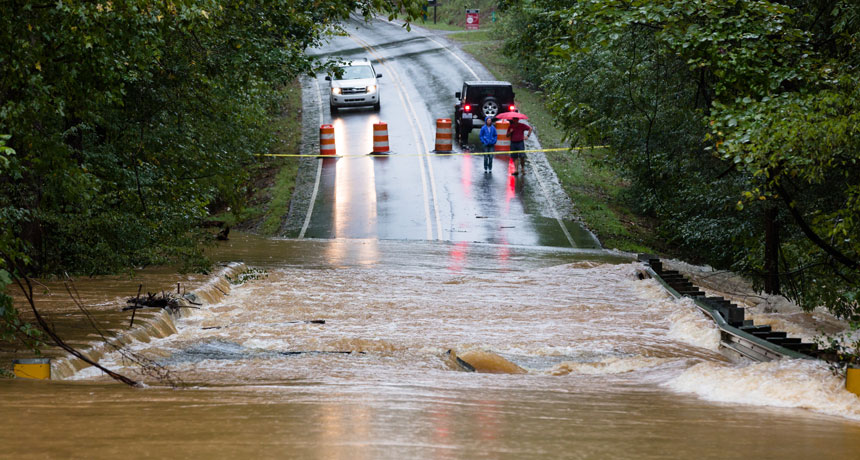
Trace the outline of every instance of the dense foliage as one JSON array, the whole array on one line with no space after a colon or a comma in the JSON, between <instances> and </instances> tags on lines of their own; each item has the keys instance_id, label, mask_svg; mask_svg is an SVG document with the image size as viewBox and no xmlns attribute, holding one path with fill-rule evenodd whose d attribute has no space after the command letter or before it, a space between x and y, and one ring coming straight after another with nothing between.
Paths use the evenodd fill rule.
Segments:
<instances>
[{"instance_id":1,"label":"dense foliage","mask_svg":"<svg viewBox=\"0 0 860 460\"><path fill-rule=\"evenodd\" d=\"M200 248L205 236L198 228L213 200L232 201L246 178L245 166L270 147L273 137L270 119L279 101L278 89L298 75L315 71L321 64L307 57L304 51L338 29L337 23L355 12L368 18L377 13L421 13L417 0L323 0L182 0L42 1L11 0L0 3L0 130L5 145L0 152L0 290L12 275L68 272L89 274L111 272L122 268L169 261L202 262ZM11 317L7 299L0 303L7 325Z\"/></svg>"},{"instance_id":2,"label":"dense foliage","mask_svg":"<svg viewBox=\"0 0 860 460\"><path fill-rule=\"evenodd\" d=\"M664 235L701 261L745 272L769 292L783 292L809 308L822 304L846 318L860 313L857 300L860 283L860 128L860 72L857 45L860 34L860 5L845 0L726 0L520 0L505 15L511 53L518 57L530 78L546 90L561 125L575 142L612 144L605 159L631 181L630 195L640 212L660 217Z\"/></svg>"}]
</instances>

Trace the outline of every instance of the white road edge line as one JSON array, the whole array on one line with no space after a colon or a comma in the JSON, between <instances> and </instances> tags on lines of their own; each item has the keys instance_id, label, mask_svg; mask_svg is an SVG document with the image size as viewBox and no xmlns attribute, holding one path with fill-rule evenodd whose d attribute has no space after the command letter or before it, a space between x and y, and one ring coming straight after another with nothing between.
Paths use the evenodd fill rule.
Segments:
<instances>
[{"instance_id":1,"label":"white road edge line","mask_svg":"<svg viewBox=\"0 0 860 460\"><path fill-rule=\"evenodd\" d=\"M473 75L476 80L481 79L474 70L461 58L448 47L432 38L426 35L422 35L427 39L437 44L443 49L449 53L462 63L465 68Z\"/></svg>"},{"instance_id":2,"label":"white road edge line","mask_svg":"<svg viewBox=\"0 0 860 460\"><path fill-rule=\"evenodd\" d=\"M309 225L312 215L313 209L318 192L321 176L321 172L323 159L319 158L317 162L317 168L315 181L306 217L299 235L297 239L303 239ZM324 121L323 109L322 104L322 99L320 95L320 89L318 80L314 78L315 91L317 102L319 109L319 121L321 126Z\"/></svg>"},{"instance_id":3,"label":"white road edge line","mask_svg":"<svg viewBox=\"0 0 860 460\"><path fill-rule=\"evenodd\" d=\"M403 105L407 110L411 109L411 104L407 108L407 103L408 99L403 94L405 91L402 87L398 73L386 63L386 59L377 53L371 45L362 39L350 34L350 38L365 49L371 54L375 56L378 62L386 68L392 76L397 88L397 93ZM426 174L423 156L418 156L424 201L425 221L427 225L426 237L428 241L433 239L432 224L429 208L429 201L427 189ZM426 144L423 139L423 134L419 135L420 129L416 127L413 117L406 117L409 123L413 133L413 138L422 142L426 151ZM441 226L438 215L438 206L435 201L435 192L434 195L434 210L437 210L436 214L438 231L436 239L440 239L441 233ZM414 108L412 110L414 117Z\"/></svg>"},{"instance_id":4,"label":"white road edge line","mask_svg":"<svg viewBox=\"0 0 860 460\"><path fill-rule=\"evenodd\" d=\"M466 69L471 73L476 80L479 80L480 78L474 70L461 58L448 47L429 36L425 34L421 34L422 37L437 44L443 49L452 55L456 59L461 62ZM386 19L377 16L377 18L385 22L396 24L406 24L401 20L389 21Z\"/></svg>"},{"instance_id":5,"label":"white road edge line","mask_svg":"<svg viewBox=\"0 0 860 460\"><path fill-rule=\"evenodd\" d=\"M556 219L572 248L576 248L577 246L574 241L559 214L556 208L547 192L546 188L543 181L538 173L533 174L538 180L542 193L547 201L554 218Z\"/></svg>"}]
</instances>

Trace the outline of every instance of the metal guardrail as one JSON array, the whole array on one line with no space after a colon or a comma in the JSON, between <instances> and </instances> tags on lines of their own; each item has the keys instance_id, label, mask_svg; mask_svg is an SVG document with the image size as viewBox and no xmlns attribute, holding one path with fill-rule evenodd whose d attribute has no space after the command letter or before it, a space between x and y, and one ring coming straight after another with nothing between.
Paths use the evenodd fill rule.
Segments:
<instances>
[{"instance_id":1,"label":"metal guardrail","mask_svg":"<svg viewBox=\"0 0 860 460\"><path fill-rule=\"evenodd\" d=\"M730 325L715 309L695 297L685 296L673 288L644 261L645 269L649 276L658 281L670 294L676 298L686 297L691 299L697 307L712 318L720 330L721 337L720 342L722 352L731 358L742 357L756 361L762 362L785 358L800 359L814 359L816 358L767 341Z\"/></svg>"}]
</instances>

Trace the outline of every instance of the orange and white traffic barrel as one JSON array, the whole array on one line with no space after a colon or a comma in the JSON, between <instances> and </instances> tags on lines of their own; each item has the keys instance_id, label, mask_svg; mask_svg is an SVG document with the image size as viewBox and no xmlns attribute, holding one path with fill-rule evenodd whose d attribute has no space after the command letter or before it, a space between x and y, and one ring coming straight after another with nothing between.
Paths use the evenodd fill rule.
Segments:
<instances>
[{"instance_id":1,"label":"orange and white traffic barrel","mask_svg":"<svg viewBox=\"0 0 860 460\"><path fill-rule=\"evenodd\" d=\"M495 123L497 134L497 142L495 148L495 152L509 152L511 148L511 142L508 136L508 131L510 124L507 120L500 120Z\"/></svg>"},{"instance_id":2,"label":"orange and white traffic barrel","mask_svg":"<svg viewBox=\"0 0 860 460\"><path fill-rule=\"evenodd\" d=\"M436 133L435 152L453 152L452 127L452 123L451 119L444 118L436 119Z\"/></svg>"},{"instance_id":3,"label":"orange and white traffic barrel","mask_svg":"<svg viewBox=\"0 0 860 460\"><path fill-rule=\"evenodd\" d=\"M372 153L388 153L390 149L389 146L388 132L387 123L381 122L373 124L373 148Z\"/></svg>"},{"instance_id":4,"label":"orange and white traffic barrel","mask_svg":"<svg viewBox=\"0 0 860 460\"><path fill-rule=\"evenodd\" d=\"M336 155L334 128L332 124L324 124L320 126L320 155Z\"/></svg>"}]
</instances>

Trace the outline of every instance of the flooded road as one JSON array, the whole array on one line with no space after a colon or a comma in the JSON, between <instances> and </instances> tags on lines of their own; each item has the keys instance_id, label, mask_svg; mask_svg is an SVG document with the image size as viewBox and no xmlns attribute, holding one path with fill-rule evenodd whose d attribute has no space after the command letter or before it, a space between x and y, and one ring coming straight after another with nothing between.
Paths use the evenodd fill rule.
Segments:
<instances>
[{"instance_id":1,"label":"flooded road","mask_svg":"<svg viewBox=\"0 0 860 460\"><path fill-rule=\"evenodd\" d=\"M654 280L637 280L636 265L620 255L566 249L475 244L362 240L263 240L239 236L220 249L222 256L265 269L269 276L237 286L223 302L208 306L179 321L174 336L131 344L131 349L167 366L185 383L181 389L169 389L150 379L147 389L135 390L113 384L88 368L67 382L0 381L0 418L10 421L0 433L4 456L19 457L36 451L53 456L105 457L126 456L204 456L222 458L251 453L263 457L340 458L649 458L804 457L855 458L860 439L860 411L827 370L808 363L733 365L716 352L716 329L692 305L670 299ZM480 351L500 356L526 370L524 374L467 373L447 356L448 349L461 353ZM100 362L141 378L115 353Z\"/></svg>"},{"instance_id":2,"label":"flooded road","mask_svg":"<svg viewBox=\"0 0 860 460\"><path fill-rule=\"evenodd\" d=\"M354 37L338 37L324 53L351 56L371 52L385 59L382 111L342 111L337 120L309 110L311 137L322 121L335 124L341 154L368 151L371 123L384 117L393 133L391 156L314 160L309 203L299 204L285 234L294 239L262 239L234 233L211 254L221 262L241 261L267 274L234 287L223 300L205 305L172 324L171 336L138 338L127 349L167 368L181 384L173 389L111 352L99 363L145 382L147 387L135 390L112 382L90 367L62 381L44 382L0 379L0 458L234 457L289 458L703 458L857 458L860 447L860 403L826 367L816 362L730 363L717 351L718 331L689 301L675 301L654 280L639 280L630 256L601 250L593 236L570 220L570 210L554 198L550 177L533 172L517 179L503 173L506 158L497 157L493 175L482 174L480 158L409 156L427 149L433 117L449 115L451 95L472 72L435 41L416 34L404 40L396 26L375 23L375 29L357 26ZM176 281L159 271L121 282L112 279L82 283L84 301L100 314L109 314L136 292L138 280L166 289ZM60 318L74 314L75 306L55 298L46 306ZM304 90L317 99L324 90L312 82ZM189 291L206 277L185 277ZM409 103L397 93L426 95Z\"/></svg>"},{"instance_id":3,"label":"flooded road","mask_svg":"<svg viewBox=\"0 0 860 460\"><path fill-rule=\"evenodd\" d=\"M798 417L792 411L743 407L728 408L626 382L607 383L607 378L579 378L579 385L565 389L528 388L489 382L491 376L477 375L470 386L456 377L447 388L403 385L375 386L319 386L303 384L182 391L151 389L139 393L116 387L64 385L26 385L21 382L2 382L2 392L16 399L1 409L5 418L16 422L2 434L3 458L166 458L230 458L252 455L256 458L319 458L323 459L470 458L808 458L856 459L858 428L823 417L809 416Z\"/></svg>"}]
</instances>

